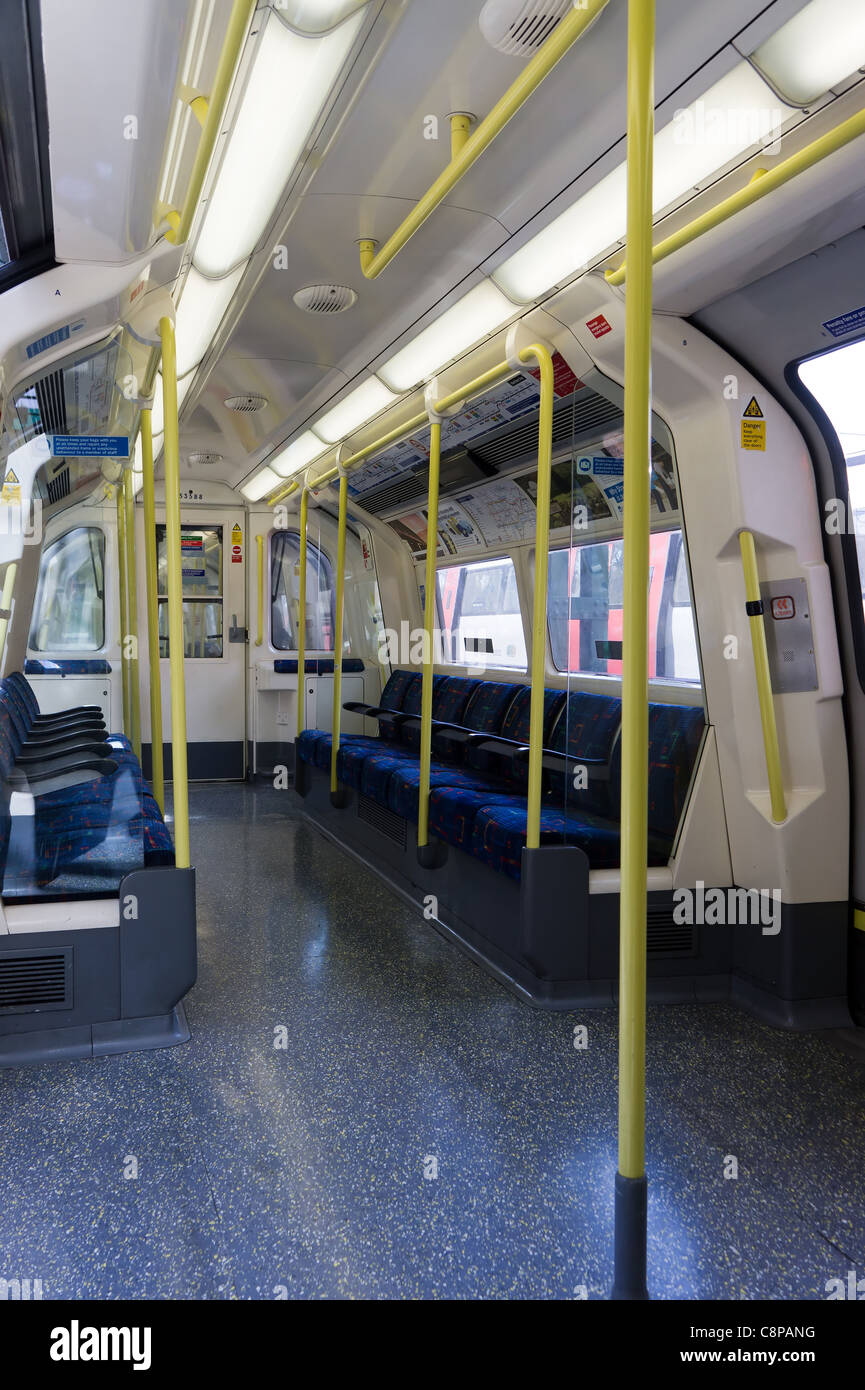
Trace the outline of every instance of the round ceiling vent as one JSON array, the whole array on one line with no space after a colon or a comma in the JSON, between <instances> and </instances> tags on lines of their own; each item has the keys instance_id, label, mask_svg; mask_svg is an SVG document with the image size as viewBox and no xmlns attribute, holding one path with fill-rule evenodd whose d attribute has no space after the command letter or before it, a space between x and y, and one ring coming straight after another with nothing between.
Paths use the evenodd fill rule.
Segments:
<instances>
[{"instance_id":1,"label":"round ceiling vent","mask_svg":"<svg viewBox=\"0 0 865 1390\"><path fill-rule=\"evenodd\" d=\"M293 296L294 302L304 312L320 315L341 313L351 308L357 301L357 293L349 287L333 284L316 284L298 290Z\"/></svg>"},{"instance_id":2,"label":"round ceiling vent","mask_svg":"<svg viewBox=\"0 0 865 1390\"><path fill-rule=\"evenodd\" d=\"M227 409L240 413L253 413L267 406L267 398L259 395L248 394L229 397L224 400L224 404Z\"/></svg>"},{"instance_id":3,"label":"round ceiling vent","mask_svg":"<svg viewBox=\"0 0 865 1390\"><path fill-rule=\"evenodd\" d=\"M487 0L479 17L480 29L487 41L498 51L511 56L532 56L542 45L572 6L572 0Z\"/></svg>"},{"instance_id":4,"label":"round ceiling vent","mask_svg":"<svg viewBox=\"0 0 865 1390\"><path fill-rule=\"evenodd\" d=\"M193 451L188 456L188 462L191 467L211 467L216 465L222 461L223 457L220 453L201 451Z\"/></svg>"}]
</instances>

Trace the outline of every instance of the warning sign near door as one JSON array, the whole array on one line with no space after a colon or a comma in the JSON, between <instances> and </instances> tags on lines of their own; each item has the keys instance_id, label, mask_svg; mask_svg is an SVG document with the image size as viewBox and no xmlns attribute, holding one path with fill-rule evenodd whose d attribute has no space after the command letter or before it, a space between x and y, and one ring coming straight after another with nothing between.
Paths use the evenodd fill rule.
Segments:
<instances>
[{"instance_id":1,"label":"warning sign near door","mask_svg":"<svg viewBox=\"0 0 865 1390\"><path fill-rule=\"evenodd\" d=\"M242 527L236 522L232 528L231 537L231 563L241 563L243 558L243 550Z\"/></svg>"},{"instance_id":2,"label":"warning sign near door","mask_svg":"<svg viewBox=\"0 0 865 1390\"><path fill-rule=\"evenodd\" d=\"M757 451L766 451L766 422L761 408L755 396L752 396L743 413L741 424L741 447L746 450Z\"/></svg>"},{"instance_id":3,"label":"warning sign near door","mask_svg":"<svg viewBox=\"0 0 865 1390\"><path fill-rule=\"evenodd\" d=\"M6 473L2 489L2 502L9 502L20 501L21 497L21 484L13 470L9 469Z\"/></svg>"}]
</instances>

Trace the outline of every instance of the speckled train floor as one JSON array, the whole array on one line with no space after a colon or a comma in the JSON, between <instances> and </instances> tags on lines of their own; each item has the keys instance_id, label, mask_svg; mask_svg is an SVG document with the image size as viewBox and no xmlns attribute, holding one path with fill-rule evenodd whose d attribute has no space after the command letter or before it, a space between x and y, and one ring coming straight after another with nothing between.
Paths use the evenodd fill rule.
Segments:
<instances>
[{"instance_id":1,"label":"speckled train floor","mask_svg":"<svg viewBox=\"0 0 865 1390\"><path fill-rule=\"evenodd\" d=\"M544 1298L603 1297L610 1284L616 1097L616 1015L610 1010L575 1015L537 1012L514 999L373 876L301 821L293 793L235 786L199 786L192 790L193 860L198 870L200 972L187 1006L193 1041L166 1051L0 1072L0 1278L41 1278L44 1298ZM649 1010L650 1289L656 1298L826 1298L828 1280L865 1276L865 1068L822 1038L773 1031L732 1008L679 1006ZM574 1026L588 1027L588 1047L574 1048Z\"/></svg>"}]
</instances>

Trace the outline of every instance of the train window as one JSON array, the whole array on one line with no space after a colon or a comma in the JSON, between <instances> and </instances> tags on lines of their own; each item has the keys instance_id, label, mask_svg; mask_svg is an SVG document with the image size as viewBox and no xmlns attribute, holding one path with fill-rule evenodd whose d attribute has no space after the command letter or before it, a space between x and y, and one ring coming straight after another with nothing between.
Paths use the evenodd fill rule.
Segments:
<instances>
[{"instance_id":1,"label":"train window","mask_svg":"<svg viewBox=\"0 0 865 1390\"><path fill-rule=\"evenodd\" d=\"M549 563L548 623L553 663L559 672L620 675L623 603L623 541L616 539L553 551ZM700 683L696 636L682 533L676 530L651 535L650 541L649 614L649 679Z\"/></svg>"},{"instance_id":2,"label":"train window","mask_svg":"<svg viewBox=\"0 0 865 1390\"><path fill-rule=\"evenodd\" d=\"M527 655L514 564L510 558L447 567L437 573L437 602L439 622L442 633L442 659L445 664L527 670Z\"/></svg>"},{"instance_id":3,"label":"train window","mask_svg":"<svg viewBox=\"0 0 865 1390\"><path fill-rule=\"evenodd\" d=\"M271 598L271 643L276 650L297 651L297 620L299 601L299 572L300 538L298 532L280 531L272 533L270 550ZM333 650L335 618L335 588L331 564L323 551L310 540L307 547L306 613L306 652L329 652Z\"/></svg>"},{"instance_id":4,"label":"train window","mask_svg":"<svg viewBox=\"0 0 865 1390\"><path fill-rule=\"evenodd\" d=\"M104 577L104 535L98 528L81 527L68 532L46 546L41 562L39 580L29 641L31 650L55 653L97 651L103 647L105 636Z\"/></svg>"},{"instance_id":5,"label":"train window","mask_svg":"<svg viewBox=\"0 0 865 1390\"><path fill-rule=\"evenodd\" d=\"M199 528L183 527L181 531L182 580L184 632L184 655L188 658L221 658L223 654L223 539L221 526ZM167 567L164 525L157 525L157 575L158 583L160 656L169 657L167 598Z\"/></svg>"},{"instance_id":6,"label":"train window","mask_svg":"<svg viewBox=\"0 0 865 1390\"><path fill-rule=\"evenodd\" d=\"M865 405L862 394L862 383L865 372L865 341L859 341L821 355L799 366L800 378L825 412L835 430L845 459L848 499L830 499L826 506L825 524L828 533L854 535L859 568L859 589L865 604Z\"/></svg>"}]
</instances>

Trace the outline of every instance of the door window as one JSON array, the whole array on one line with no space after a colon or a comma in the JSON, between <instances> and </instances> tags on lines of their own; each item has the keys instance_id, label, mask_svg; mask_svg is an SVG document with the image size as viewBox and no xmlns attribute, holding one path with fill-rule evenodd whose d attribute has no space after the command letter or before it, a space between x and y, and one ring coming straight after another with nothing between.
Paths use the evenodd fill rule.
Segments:
<instances>
[{"instance_id":1,"label":"door window","mask_svg":"<svg viewBox=\"0 0 865 1390\"><path fill-rule=\"evenodd\" d=\"M184 657L198 659L221 658L223 653L223 529L220 525L207 527L181 527L181 546L184 642ZM167 594L166 529L164 525L156 525L160 657L169 657Z\"/></svg>"}]
</instances>

